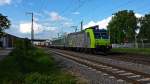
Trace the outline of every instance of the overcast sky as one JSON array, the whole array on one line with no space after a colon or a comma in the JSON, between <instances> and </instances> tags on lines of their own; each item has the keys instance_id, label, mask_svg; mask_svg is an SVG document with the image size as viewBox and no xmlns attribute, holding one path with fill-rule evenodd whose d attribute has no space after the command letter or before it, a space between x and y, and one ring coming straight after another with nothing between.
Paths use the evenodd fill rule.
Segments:
<instances>
[{"instance_id":1,"label":"overcast sky","mask_svg":"<svg viewBox=\"0 0 150 84\"><path fill-rule=\"evenodd\" d=\"M58 33L67 32L74 32L75 29L70 26L78 26L78 30L80 25L81 20L83 20L85 28L91 26L95 25L99 25L101 29L102 28L106 28L106 27L108 23L111 19L113 13L118 12L116 11L125 9L130 10L134 10L134 13L135 11L137 17L140 17L145 14L150 12L150 8L149 3L150 5L150 0L101 0L0 0L0 13L1 13L5 15L10 19L12 24L10 28L5 32L21 37L30 37L31 23L31 15L25 14L28 12L33 12L34 14L34 22L35 38L46 39L56 38Z\"/></svg>"}]
</instances>

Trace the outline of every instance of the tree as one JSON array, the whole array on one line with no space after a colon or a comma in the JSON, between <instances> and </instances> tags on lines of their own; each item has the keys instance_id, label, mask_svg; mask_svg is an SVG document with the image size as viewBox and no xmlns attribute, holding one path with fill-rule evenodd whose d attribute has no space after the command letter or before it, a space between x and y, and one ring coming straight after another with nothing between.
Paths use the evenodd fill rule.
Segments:
<instances>
[{"instance_id":1,"label":"tree","mask_svg":"<svg viewBox=\"0 0 150 84\"><path fill-rule=\"evenodd\" d=\"M127 10L124 10L120 11L114 14L111 21L109 23L107 27L110 33L111 42L114 43L124 43L126 41L132 42L135 36L135 31L137 28L137 19L134 12L130 10L129 11Z\"/></svg>"},{"instance_id":2,"label":"tree","mask_svg":"<svg viewBox=\"0 0 150 84\"><path fill-rule=\"evenodd\" d=\"M138 37L141 39L145 39L150 40L150 14L145 14L145 16L140 18L139 23L140 21L140 31Z\"/></svg>"},{"instance_id":3,"label":"tree","mask_svg":"<svg viewBox=\"0 0 150 84\"><path fill-rule=\"evenodd\" d=\"M3 16L0 12L0 37L3 36L4 32L4 30L9 28L11 24L10 23L10 22L7 18L7 16Z\"/></svg>"}]
</instances>

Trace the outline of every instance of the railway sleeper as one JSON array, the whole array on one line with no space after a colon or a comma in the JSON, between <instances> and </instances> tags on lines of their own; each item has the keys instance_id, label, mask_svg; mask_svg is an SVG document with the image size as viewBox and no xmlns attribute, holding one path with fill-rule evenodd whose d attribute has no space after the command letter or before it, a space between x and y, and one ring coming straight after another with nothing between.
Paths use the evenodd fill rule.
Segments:
<instances>
[{"instance_id":1,"label":"railway sleeper","mask_svg":"<svg viewBox=\"0 0 150 84\"><path fill-rule=\"evenodd\" d=\"M79 58L72 56L68 55L56 52L53 53L55 53L63 56L70 59L82 64L90 67L97 70L97 71L101 71L106 73L109 74L113 75L114 76L119 79L125 80L129 82L132 82L134 84L145 84L145 82L150 83L150 78L142 77L141 79L139 76L138 80L133 77L134 76L135 75L136 76L140 74L131 73L133 72L126 71L126 73L118 74L114 73L114 71L122 71L119 69L113 68L109 70L108 71L109 66L105 66L104 64L104 67L101 63L100 66L97 66L100 64L98 64L94 62L92 62L88 60L82 59L78 57ZM132 76L132 77L128 77L131 76Z\"/></svg>"}]
</instances>

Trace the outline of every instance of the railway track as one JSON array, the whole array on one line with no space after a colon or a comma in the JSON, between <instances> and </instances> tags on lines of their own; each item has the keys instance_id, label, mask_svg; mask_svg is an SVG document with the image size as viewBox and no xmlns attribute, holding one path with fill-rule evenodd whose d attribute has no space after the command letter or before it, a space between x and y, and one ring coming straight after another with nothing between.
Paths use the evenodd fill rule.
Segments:
<instances>
[{"instance_id":1,"label":"railway track","mask_svg":"<svg viewBox=\"0 0 150 84\"><path fill-rule=\"evenodd\" d=\"M83 65L85 65L93 69L96 69L97 71L101 71L115 77L115 78L120 79L121 79L128 82L132 84L150 84L150 74L142 72L141 72L134 70L124 68L120 67L110 64L98 61L98 60L93 59L81 56L79 54L75 54L67 52L65 52L61 50L52 50L54 49L50 50L51 53L52 51L52 53L60 55L66 58L70 59L79 63Z\"/></svg>"},{"instance_id":2,"label":"railway track","mask_svg":"<svg viewBox=\"0 0 150 84\"><path fill-rule=\"evenodd\" d=\"M114 59L130 62L137 63L146 65L150 65L150 57L146 56L148 57L144 56L137 56L131 55L133 56L129 55L115 55L117 56L113 55L109 55L104 57Z\"/></svg>"}]
</instances>

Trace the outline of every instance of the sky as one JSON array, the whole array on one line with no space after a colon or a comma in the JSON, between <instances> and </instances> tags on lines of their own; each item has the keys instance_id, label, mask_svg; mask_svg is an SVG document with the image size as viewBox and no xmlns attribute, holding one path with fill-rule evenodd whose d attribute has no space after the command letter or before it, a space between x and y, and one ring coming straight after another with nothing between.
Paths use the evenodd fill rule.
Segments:
<instances>
[{"instance_id":1,"label":"sky","mask_svg":"<svg viewBox=\"0 0 150 84\"><path fill-rule=\"evenodd\" d=\"M80 28L80 22L83 21L83 27L86 28L91 26L98 25L100 29L104 28L106 29L108 24L112 17L112 15L118 11L123 10L132 10L134 11L136 16L139 17L143 16L145 14L150 13L150 8L149 3L150 5L150 0L100 0L0 0L0 13L8 17L8 18L11 22L11 27L4 32L6 32L10 34L15 35L19 37L26 38L24 37L30 38L31 26L31 14L27 14L33 12L34 14L34 31L35 39L50 39L58 37L58 32L60 36L62 33L67 33L74 32L76 28L72 26L77 26L79 32Z\"/></svg>"}]
</instances>

